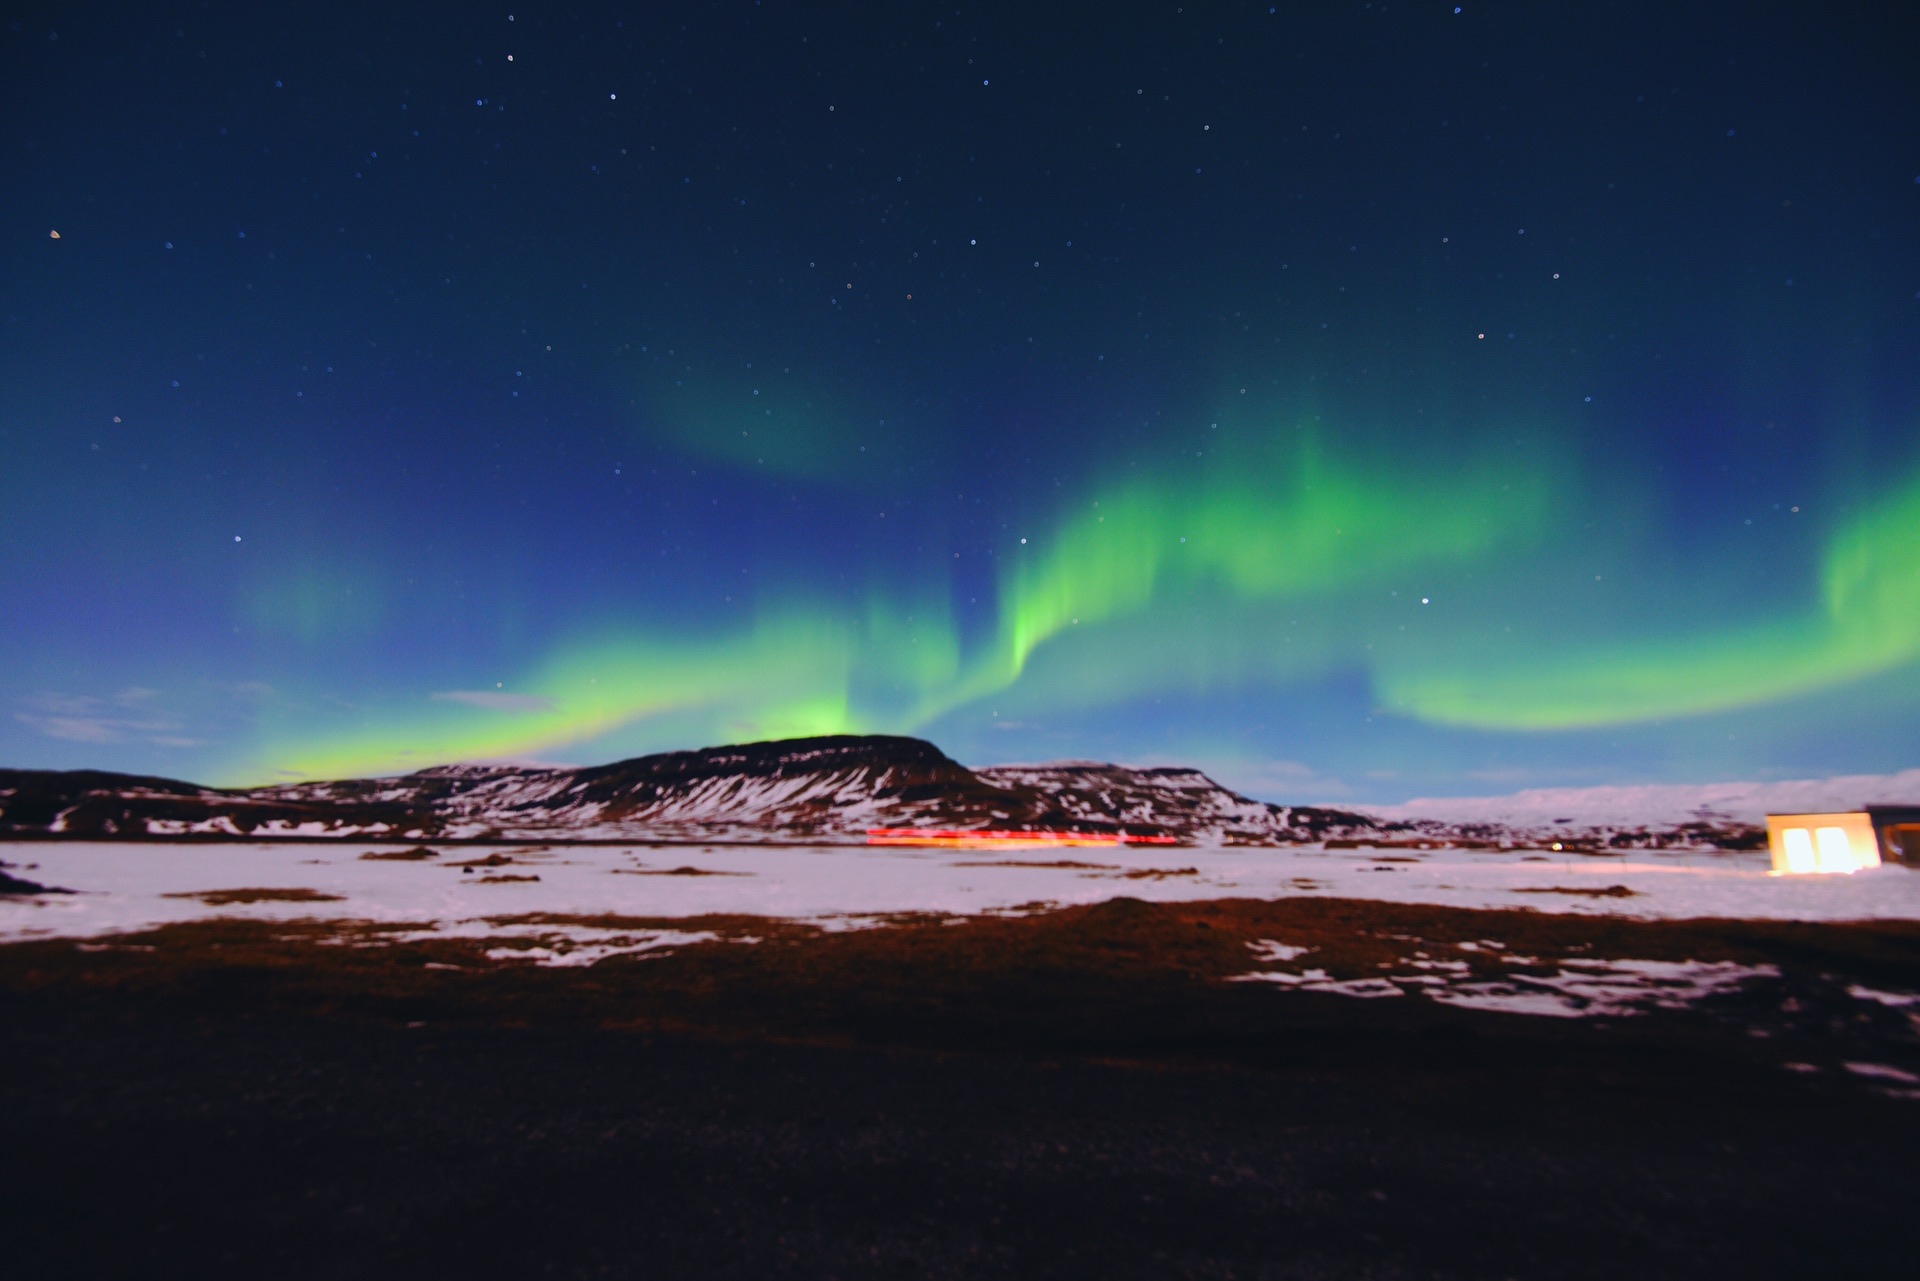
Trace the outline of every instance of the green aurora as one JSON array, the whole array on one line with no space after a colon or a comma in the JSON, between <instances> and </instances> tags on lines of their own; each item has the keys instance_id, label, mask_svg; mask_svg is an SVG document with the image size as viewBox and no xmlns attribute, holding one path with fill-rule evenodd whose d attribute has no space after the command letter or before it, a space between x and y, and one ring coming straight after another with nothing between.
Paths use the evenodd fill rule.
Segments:
<instances>
[{"instance_id":1,"label":"green aurora","mask_svg":"<svg viewBox=\"0 0 1920 1281\"><path fill-rule=\"evenodd\" d=\"M1894 494L1843 524L1825 545L1816 604L1797 615L1701 634L1657 638L1554 655L1544 662L1519 660L1482 670L1380 672L1377 684L1388 707L1436 723L1497 729L1570 729L1653 721L1745 708L1825 690L1898 668L1920 657L1920 475Z\"/></svg>"},{"instance_id":2,"label":"green aurora","mask_svg":"<svg viewBox=\"0 0 1920 1281\"><path fill-rule=\"evenodd\" d=\"M1408 575L1456 576L1550 546L1565 477L1547 460L1489 453L1446 474L1345 461L1312 441L1289 451L1227 451L1210 466L1102 486L1001 562L995 627L984 637L967 638L938 597L910 603L876 592L852 612L825 601L766 604L746 629L688 637L612 628L577 634L510 689L438 695L427 715L410 709L319 740L291 733L231 772L231 779L358 776L459 759L536 757L615 734L657 746L836 733L921 731L950 713L1000 699L1031 709L1080 710L1166 691L1201 692L1280 684L1354 664L1367 671L1384 708L1432 724L1507 730L1554 730L1648 722L1765 704L1892 670L1920 653L1920 478L1839 527L1826 542L1817 606L1796 617L1689 635L1650 637L1528 659L1539 645L1488 646L1471 619L1455 624L1463 643L1377 647L1365 638L1381 631L1364 602ZM1302 632L1286 611L1318 621Z\"/></svg>"},{"instance_id":3,"label":"green aurora","mask_svg":"<svg viewBox=\"0 0 1920 1281\"><path fill-rule=\"evenodd\" d=\"M1168 6L1163 8L606 5L382 14L379 42L337 15L211 1L162 24L76 18L0 31L9 146L0 380L0 764L253 784L493 759L593 763L671 749L843 730L918 734L969 765L1070 758L1193 765L1256 797L1359 804L1548 786L1830 777L1911 769L1920 693L1920 119L1899 6Z\"/></svg>"}]
</instances>

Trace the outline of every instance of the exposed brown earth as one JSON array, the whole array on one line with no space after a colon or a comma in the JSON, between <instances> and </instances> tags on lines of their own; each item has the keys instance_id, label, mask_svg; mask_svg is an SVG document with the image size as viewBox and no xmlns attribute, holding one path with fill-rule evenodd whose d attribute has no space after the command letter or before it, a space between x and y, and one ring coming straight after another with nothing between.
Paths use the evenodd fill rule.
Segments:
<instances>
[{"instance_id":1,"label":"exposed brown earth","mask_svg":"<svg viewBox=\"0 0 1920 1281\"><path fill-rule=\"evenodd\" d=\"M1847 986L1920 991L1920 925L1637 921L1323 900L1155 905L1125 899L1024 918L901 917L887 928L836 932L760 918L514 918L518 923L712 931L720 941L566 970L489 957L489 939L393 940L403 925L206 920L109 940L14 943L0 956L0 1226L15 1276L1667 1277L1878 1277L1904 1271L1920 1103L1893 1095L1920 1055L1906 1011L1847 997ZM1605 1020L1544 1019L1446 1008L1420 999L1365 1001L1223 980L1262 967L1249 943L1281 940L1335 976L1365 977L1423 956L1490 976L1572 958L1727 961L1778 966L1780 976L1694 1010ZM1883 1064L1894 1076L1865 1077L1845 1063Z\"/></svg>"},{"instance_id":2,"label":"exposed brown earth","mask_svg":"<svg viewBox=\"0 0 1920 1281\"><path fill-rule=\"evenodd\" d=\"M1639 893L1626 886L1617 884L1603 887L1579 887L1557 886L1517 888L1511 892L1530 894L1550 894L1597 898L1622 898L1637 897Z\"/></svg>"},{"instance_id":3,"label":"exposed brown earth","mask_svg":"<svg viewBox=\"0 0 1920 1281\"><path fill-rule=\"evenodd\" d=\"M342 896L307 888L288 888L255 887L170 893L161 897L196 900L209 906L218 906L270 902L291 902L302 903L343 901Z\"/></svg>"},{"instance_id":4,"label":"exposed brown earth","mask_svg":"<svg viewBox=\"0 0 1920 1281\"><path fill-rule=\"evenodd\" d=\"M457 861L448 865L470 869L475 868L496 868L510 865L515 861L506 855L497 852L467 860Z\"/></svg>"},{"instance_id":5,"label":"exposed brown earth","mask_svg":"<svg viewBox=\"0 0 1920 1281\"><path fill-rule=\"evenodd\" d=\"M425 846L417 846L412 848L400 850L372 850L358 856L363 861L423 861L438 858L438 852Z\"/></svg>"}]
</instances>

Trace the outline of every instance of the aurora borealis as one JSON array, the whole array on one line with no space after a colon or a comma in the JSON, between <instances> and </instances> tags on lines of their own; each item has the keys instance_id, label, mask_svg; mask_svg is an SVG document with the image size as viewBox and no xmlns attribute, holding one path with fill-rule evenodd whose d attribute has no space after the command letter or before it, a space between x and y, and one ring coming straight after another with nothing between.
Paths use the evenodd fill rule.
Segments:
<instances>
[{"instance_id":1,"label":"aurora borealis","mask_svg":"<svg viewBox=\"0 0 1920 1281\"><path fill-rule=\"evenodd\" d=\"M1190 764L1274 800L1376 800L1566 784L1813 776L1911 768L1920 706L1920 110L1894 7L1462 5L810 6L806 5L335 6L290 15L241 6L30 6L0 36L0 218L0 764L121 769L230 784L400 771L457 759L607 760L653 750L825 732L917 733L971 764L1070 757Z\"/></svg>"}]
</instances>

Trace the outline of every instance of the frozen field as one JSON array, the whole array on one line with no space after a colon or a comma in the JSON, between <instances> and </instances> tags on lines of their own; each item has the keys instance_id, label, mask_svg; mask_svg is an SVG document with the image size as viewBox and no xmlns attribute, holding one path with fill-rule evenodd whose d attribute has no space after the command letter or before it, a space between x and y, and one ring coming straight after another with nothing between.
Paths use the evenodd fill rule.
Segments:
<instances>
[{"instance_id":1,"label":"frozen field","mask_svg":"<svg viewBox=\"0 0 1920 1281\"><path fill-rule=\"evenodd\" d=\"M990 850L877 846L444 845L432 848L340 843L25 843L0 846L10 876L71 892L0 896L0 942L73 938L82 950L151 950L150 944L105 941L106 937L217 917L326 923L329 941L363 946L460 939L478 941L488 962L581 967L615 955L662 954L701 942L755 943L765 921L801 922L833 931L878 927L910 915L951 920L1043 912L1126 897L1167 902L1322 898L1667 921L1704 918L1786 921L1920 920L1920 875L1895 866L1847 875L1776 877L1765 854L1651 853L1598 857L1553 852L1321 848L1099 847ZM1529 1014L1585 1016L1683 1007L1782 975L1774 965L1668 958L1529 955L1498 941L1437 943L1396 933L1388 955L1342 966L1337 957L1350 940L1311 933L1250 940L1246 971L1226 977L1361 998L1419 995L1448 1004ZM1920 1011L1920 993L1843 984L1846 1002ZM1890 1067L1904 1089L1920 1084L1920 1076Z\"/></svg>"},{"instance_id":2,"label":"frozen field","mask_svg":"<svg viewBox=\"0 0 1920 1281\"><path fill-rule=\"evenodd\" d=\"M1920 873L1892 866L1845 876L1775 877L1764 854L1634 853L1621 857L1451 850L1181 848L982 850L860 847L439 846L434 858L394 859L400 848L345 841L339 844L35 843L0 846L13 875L73 893L0 897L0 941L103 935L220 915L276 919L321 918L416 924L423 929L485 934L494 918L526 915L676 918L743 913L855 929L903 913L970 915L1040 910L1127 896L1154 901L1321 896L1474 908L1513 908L1664 919L1703 917L1791 920L1920 919Z\"/></svg>"}]
</instances>

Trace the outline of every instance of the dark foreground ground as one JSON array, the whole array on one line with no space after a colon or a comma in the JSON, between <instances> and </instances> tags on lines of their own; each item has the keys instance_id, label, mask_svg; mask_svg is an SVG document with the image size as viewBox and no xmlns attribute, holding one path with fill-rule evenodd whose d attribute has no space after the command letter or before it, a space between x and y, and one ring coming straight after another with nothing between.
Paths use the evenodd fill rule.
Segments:
<instances>
[{"instance_id":1,"label":"dark foreground ground","mask_svg":"<svg viewBox=\"0 0 1920 1281\"><path fill-rule=\"evenodd\" d=\"M322 929L221 922L155 932L102 952L51 942L0 949L0 1270L9 1277L1688 1277L1858 1277L1911 1274L1920 1107L1840 1068L1849 1058L1915 1065L1911 1020L1840 1002L1835 983L1920 981L1920 937L1911 927L1663 926L1326 902L1150 906L1127 901L1037 918L827 935L761 922L708 923L763 939L569 971L485 964L474 944L350 948ZM1503 937L1539 956L1562 946L1615 955L1773 957L1781 982L1710 1010L1598 1022L1464 1012L1413 999L1367 1001L1218 981L1260 936L1319 941L1337 973L1384 947Z\"/></svg>"}]
</instances>

